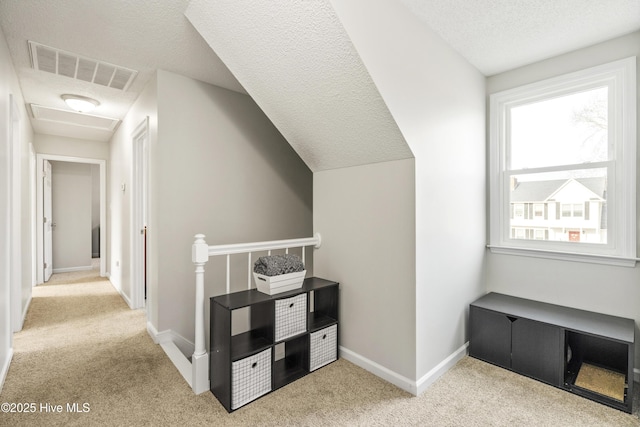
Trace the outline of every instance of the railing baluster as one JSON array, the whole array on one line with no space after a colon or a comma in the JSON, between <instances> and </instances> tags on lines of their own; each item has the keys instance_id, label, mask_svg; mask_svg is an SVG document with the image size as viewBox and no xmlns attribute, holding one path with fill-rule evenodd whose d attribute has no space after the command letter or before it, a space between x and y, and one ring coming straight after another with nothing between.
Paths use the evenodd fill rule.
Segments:
<instances>
[{"instance_id":1,"label":"railing baluster","mask_svg":"<svg viewBox=\"0 0 640 427\"><path fill-rule=\"evenodd\" d=\"M252 265L251 261L252 253L250 252L248 252L248 289L250 290L252 287L251 283L252 273Z\"/></svg>"},{"instance_id":2,"label":"railing baluster","mask_svg":"<svg viewBox=\"0 0 640 427\"><path fill-rule=\"evenodd\" d=\"M230 254L227 254L226 259L226 293L229 294L230 292Z\"/></svg>"}]
</instances>

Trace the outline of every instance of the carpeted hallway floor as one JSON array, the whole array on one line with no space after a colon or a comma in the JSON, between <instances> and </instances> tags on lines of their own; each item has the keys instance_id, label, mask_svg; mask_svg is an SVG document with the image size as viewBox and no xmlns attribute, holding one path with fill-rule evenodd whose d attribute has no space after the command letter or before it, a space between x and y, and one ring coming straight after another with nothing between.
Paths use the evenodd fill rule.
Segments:
<instances>
[{"instance_id":1,"label":"carpeted hallway floor","mask_svg":"<svg viewBox=\"0 0 640 427\"><path fill-rule=\"evenodd\" d=\"M637 394L634 414L629 415L468 357L462 360L419 397L414 397L352 364L342 359L248 405L229 415L209 392L196 397L159 346L153 343L147 332L144 312L130 310L109 282L98 277L96 271L54 275L51 281L34 289L33 297L23 330L14 336L14 358L0 396L0 402L22 404L33 413L0 413L0 426L101 426L176 425L257 426L532 426L640 426ZM74 407L85 412L73 412Z\"/></svg>"}]
</instances>

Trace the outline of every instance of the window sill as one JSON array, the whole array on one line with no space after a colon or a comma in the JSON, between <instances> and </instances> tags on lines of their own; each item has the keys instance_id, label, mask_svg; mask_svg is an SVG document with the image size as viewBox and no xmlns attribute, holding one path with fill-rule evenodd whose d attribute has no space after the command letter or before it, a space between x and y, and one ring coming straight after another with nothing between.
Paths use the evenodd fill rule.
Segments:
<instances>
[{"instance_id":1,"label":"window sill","mask_svg":"<svg viewBox=\"0 0 640 427\"><path fill-rule=\"evenodd\" d=\"M531 257L565 261L582 262L594 264L600 264L625 267L635 267L638 258L628 258L616 256L599 255L556 251L535 249L487 245L492 253L510 255Z\"/></svg>"}]
</instances>

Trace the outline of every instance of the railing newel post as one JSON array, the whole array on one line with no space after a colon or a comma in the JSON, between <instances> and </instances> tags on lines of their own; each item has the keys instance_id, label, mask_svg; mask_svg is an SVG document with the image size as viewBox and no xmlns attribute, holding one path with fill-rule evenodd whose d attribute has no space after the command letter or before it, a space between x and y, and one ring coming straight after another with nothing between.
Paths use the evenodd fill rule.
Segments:
<instances>
[{"instance_id":1,"label":"railing newel post","mask_svg":"<svg viewBox=\"0 0 640 427\"><path fill-rule=\"evenodd\" d=\"M199 394L209 389L209 371L208 355L205 348L204 287L204 277L205 265L209 258L208 249L204 234L197 234L192 248L192 260L195 266L196 281L195 316L195 347L192 359L192 387L195 393Z\"/></svg>"}]
</instances>

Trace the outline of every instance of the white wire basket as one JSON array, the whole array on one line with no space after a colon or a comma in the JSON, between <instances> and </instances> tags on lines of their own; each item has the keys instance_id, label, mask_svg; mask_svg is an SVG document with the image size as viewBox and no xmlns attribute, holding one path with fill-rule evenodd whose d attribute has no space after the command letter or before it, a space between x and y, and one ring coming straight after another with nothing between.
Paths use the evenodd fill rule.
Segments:
<instances>
[{"instance_id":1,"label":"white wire basket","mask_svg":"<svg viewBox=\"0 0 640 427\"><path fill-rule=\"evenodd\" d=\"M302 271L274 276L267 276L253 272L254 279L258 291L270 295L297 289L301 288L306 274L306 270Z\"/></svg>"}]
</instances>

